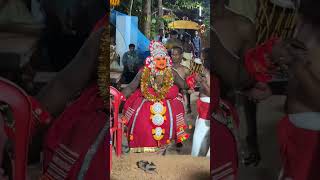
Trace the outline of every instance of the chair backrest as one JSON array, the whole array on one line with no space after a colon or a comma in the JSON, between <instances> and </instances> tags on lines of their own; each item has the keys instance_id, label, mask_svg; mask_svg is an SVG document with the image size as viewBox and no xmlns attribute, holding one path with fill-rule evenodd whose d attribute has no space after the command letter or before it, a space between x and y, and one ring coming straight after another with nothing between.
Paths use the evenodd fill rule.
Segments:
<instances>
[{"instance_id":1,"label":"chair backrest","mask_svg":"<svg viewBox=\"0 0 320 180\"><path fill-rule=\"evenodd\" d=\"M110 95L114 96L113 97L110 104L111 106L110 110L111 109L113 109L113 126L118 126L119 110L121 102L122 101L126 98L122 95L122 93L120 92L115 88L111 86L110 87Z\"/></svg>"},{"instance_id":2,"label":"chair backrest","mask_svg":"<svg viewBox=\"0 0 320 180\"><path fill-rule=\"evenodd\" d=\"M26 180L26 175L28 148L29 141L30 135L30 130L32 115L32 106L27 94L20 88L13 83L5 79L0 78L0 102L8 105L13 117L13 122L5 122L5 128L9 136L9 139L14 142L14 152L15 156L14 157L15 163L14 167L15 167L14 179L19 180Z\"/></svg>"}]
</instances>

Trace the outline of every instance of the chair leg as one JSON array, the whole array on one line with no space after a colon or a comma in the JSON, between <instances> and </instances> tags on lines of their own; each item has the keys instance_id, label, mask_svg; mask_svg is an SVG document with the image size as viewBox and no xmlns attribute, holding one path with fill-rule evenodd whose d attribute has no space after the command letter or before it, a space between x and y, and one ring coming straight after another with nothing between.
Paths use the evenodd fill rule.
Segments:
<instances>
[{"instance_id":1,"label":"chair leg","mask_svg":"<svg viewBox=\"0 0 320 180\"><path fill-rule=\"evenodd\" d=\"M112 168L112 144L110 144L110 172Z\"/></svg>"},{"instance_id":2,"label":"chair leg","mask_svg":"<svg viewBox=\"0 0 320 180\"><path fill-rule=\"evenodd\" d=\"M117 138L116 147L116 153L118 157L120 156L122 152L121 153L122 147L122 132L123 134L122 130L122 126L120 125L118 125L117 133L116 134Z\"/></svg>"},{"instance_id":3,"label":"chair leg","mask_svg":"<svg viewBox=\"0 0 320 180\"><path fill-rule=\"evenodd\" d=\"M114 137L113 134L114 133L112 129L110 129L110 143L109 141L110 145L110 150L109 148L110 152L110 172L112 168L112 161L113 147L113 141L114 143L113 138Z\"/></svg>"}]
</instances>

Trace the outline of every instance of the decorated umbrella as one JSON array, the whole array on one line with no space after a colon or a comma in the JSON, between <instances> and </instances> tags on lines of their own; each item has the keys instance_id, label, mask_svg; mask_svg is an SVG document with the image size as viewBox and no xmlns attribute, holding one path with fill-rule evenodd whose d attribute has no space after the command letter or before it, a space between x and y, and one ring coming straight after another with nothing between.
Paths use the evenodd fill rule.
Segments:
<instances>
[{"instance_id":1,"label":"decorated umbrella","mask_svg":"<svg viewBox=\"0 0 320 180\"><path fill-rule=\"evenodd\" d=\"M120 4L120 0L110 0L110 6L119 6Z\"/></svg>"},{"instance_id":2,"label":"decorated umbrella","mask_svg":"<svg viewBox=\"0 0 320 180\"><path fill-rule=\"evenodd\" d=\"M200 27L198 23L192 21L184 20L177 20L179 21L174 21L168 24L168 28L173 29L186 29L199 30Z\"/></svg>"}]
</instances>

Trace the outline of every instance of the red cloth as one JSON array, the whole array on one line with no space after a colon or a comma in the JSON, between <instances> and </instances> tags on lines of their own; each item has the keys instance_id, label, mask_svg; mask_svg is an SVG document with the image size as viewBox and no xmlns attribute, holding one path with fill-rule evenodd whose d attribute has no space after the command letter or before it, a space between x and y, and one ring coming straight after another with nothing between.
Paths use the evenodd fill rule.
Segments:
<instances>
[{"instance_id":1,"label":"red cloth","mask_svg":"<svg viewBox=\"0 0 320 180\"><path fill-rule=\"evenodd\" d=\"M106 14L103 18L98 21L93 29L93 32L95 32L99 30L101 28L105 26L108 22L108 17L110 17Z\"/></svg>"},{"instance_id":2,"label":"red cloth","mask_svg":"<svg viewBox=\"0 0 320 180\"><path fill-rule=\"evenodd\" d=\"M186 78L186 82L190 90L191 88L193 90L195 88L196 84L196 79L195 81L196 76L195 72L194 74L192 74L187 77Z\"/></svg>"},{"instance_id":3,"label":"red cloth","mask_svg":"<svg viewBox=\"0 0 320 180\"><path fill-rule=\"evenodd\" d=\"M210 126L211 124L211 162L210 160L211 173L212 179L218 179L218 177L227 177L231 175L233 175L235 180L237 179L238 171L238 161L237 144L235 139L232 133L225 125L221 123L216 120L212 120Z\"/></svg>"},{"instance_id":4,"label":"red cloth","mask_svg":"<svg viewBox=\"0 0 320 180\"><path fill-rule=\"evenodd\" d=\"M55 120L48 131L46 138L44 149L44 180L48 177L58 176L64 179L76 179L80 169L83 163L83 159L88 150L94 142L102 128L105 126L107 115L102 111L105 107L102 99L99 94L98 86L95 83L87 88L76 101L69 105L59 118ZM109 166L108 145L107 136L105 140L100 144L97 152L94 156L92 160L84 179L107 179Z\"/></svg>"},{"instance_id":5,"label":"red cloth","mask_svg":"<svg viewBox=\"0 0 320 180\"><path fill-rule=\"evenodd\" d=\"M136 122L134 126L133 134L133 139L129 143L130 148L147 147L158 147L157 141L153 138L152 133L152 129L155 128L150 118L151 115L150 108L153 103L148 101L146 101L142 106L137 118ZM166 119L162 126L165 130L164 138L160 141L160 145L167 144L167 140L169 140L170 128L170 120L169 109L166 101L169 100L171 106L173 118L173 126L172 140L180 141L177 135L177 129L181 124L185 130L186 127L184 117L184 107L182 102L180 98L177 98L179 94L179 88L175 85L170 88L170 89L166 96L165 101L162 102L166 107L167 110L165 115ZM129 135L132 127L135 114L136 113L144 98L142 94L140 89L137 89L127 100L124 107L124 114L128 120ZM187 139L188 135L185 133L183 133ZM150 89L151 95L154 92Z\"/></svg>"},{"instance_id":6,"label":"red cloth","mask_svg":"<svg viewBox=\"0 0 320 180\"><path fill-rule=\"evenodd\" d=\"M204 102L199 99L197 101L197 111L200 119L201 118L207 120L209 120L211 116L210 111L210 103L208 103Z\"/></svg>"},{"instance_id":7,"label":"red cloth","mask_svg":"<svg viewBox=\"0 0 320 180\"><path fill-rule=\"evenodd\" d=\"M218 108L220 99L220 85L219 80L215 74L211 73L210 76L210 111L211 109L210 114L211 114Z\"/></svg>"},{"instance_id":8,"label":"red cloth","mask_svg":"<svg viewBox=\"0 0 320 180\"><path fill-rule=\"evenodd\" d=\"M245 66L248 73L257 81L263 82L267 82L271 80L272 76L268 73L271 71L275 69L271 62L266 59L266 55L270 53L271 53L273 45L275 44L278 39L279 38L271 38L271 39L260 45L254 48L247 51L245 55Z\"/></svg>"},{"instance_id":9,"label":"red cloth","mask_svg":"<svg viewBox=\"0 0 320 180\"><path fill-rule=\"evenodd\" d=\"M211 152L212 156L211 163L211 170L213 179L217 179L219 177L222 179L233 175L233 179L236 180L238 175L238 151L236 139L235 134L227 127L228 122L227 120L231 118L232 119L233 129L234 127L237 131L239 127L239 119L238 114L234 106L225 100L221 100L219 106L216 110L216 113L222 114L225 118L222 122L212 118L211 124Z\"/></svg>"},{"instance_id":10,"label":"red cloth","mask_svg":"<svg viewBox=\"0 0 320 180\"><path fill-rule=\"evenodd\" d=\"M290 177L294 180L316 180L320 179L319 166L320 168L320 131L315 131L299 128L295 126L289 121L288 117L284 117L278 125L278 139L280 146L280 150L284 172L284 177Z\"/></svg>"}]
</instances>

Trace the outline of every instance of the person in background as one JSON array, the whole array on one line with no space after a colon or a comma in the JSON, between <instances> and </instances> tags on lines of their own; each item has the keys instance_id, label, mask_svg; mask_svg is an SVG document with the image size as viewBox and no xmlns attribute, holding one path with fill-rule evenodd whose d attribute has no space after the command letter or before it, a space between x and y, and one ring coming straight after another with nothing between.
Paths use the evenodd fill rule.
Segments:
<instances>
[{"instance_id":1,"label":"person in background","mask_svg":"<svg viewBox=\"0 0 320 180\"><path fill-rule=\"evenodd\" d=\"M110 71L118 72L122 72L123 70L124 69L120 66L119 61L120 63L120 58L119 54L117 54L116 50L116 46L114 40L113 42L114 38L112 37L111 36L110 49Z\"/></svg>"},{"instance_id":2,"label":"person in background","mask_svg":"<svg viewBox=\"0 0 320 180\"><path fill-rule=\"evenodd\" d=\"M180 76L182 79L186 79L187 76L190 75L190 69L182 65L181 64L181 63L183 59L183 51L181 47L178 47L176 46L172 48L172 54L171 56L173 61L173 65L172 69L176 71ZM186 95L187 103L187 113L191 113L191 105L190 94L188 93L183 93Z\"/></svg>"},{"instance_id":3,"label":"person in background","mask_svg":"<svg viewBox=\"0 0 320 180\"><path fill-rule=\"evenodd\" d=\"M136 65L140 62L138 54L136 50L135 51L135 46L134 44L130 44L129 47L129 51L125 53L124 54L122 60L124 68L122 76L120 82L123 84L127 84L131 82L133 80L137 73L137 70Z\"/></svg>"},{"instance_id":4,"label":"person in background","mask_svg":"<svg viewBox=\"0 0 320 180\"><path fill-rule=\"evenodd\" d=\"M155 38L154 40L157 41L162 42L163 44L167 44L166 43L168 39L166 38L164 29L159 29L159 33Z\"/></svg>"},{"instance_id":5,"label":"person in background","mask_svg":"<svg viewBox=\"0 0 320 180\"><path fill-rule=\"evenodd\" d=\"M295 35L293 40L287 40L279 41L273 48L272 52L269 57L275 64L288 69L289 74L288 85L288 93L285 108L287 115L278 123L278 134L282 164L282 171L278 180L313 180L320 179L319 167L320 165L320 148L319 144L320 136L320 93L320 64L319 57L320 41L319 39L320 35L319 31L320 27L319 14L320 2L316 0L306 0L301 2L298 11L298 22Z\"/></svg>"},{"instance_id":6,"label":"person in background","mask_svg":"<svg viewBox=\"0 0 320 180\"><path fill-rule=\"evenodd\" d=\"M194 58L194 49L195 49L193 44L191 40L191 35L187 33L184 34L183 47L183 57L184 59L181 64L185 66L190 69L191 64L190 64L191 62Z\"/></svg>"},{"instance_id":7,"label":"person in background","mask_svg":"<svg viewBox=\"0 0 320 180\"><path fill-rule=\"evenodd\" d=\"M211 115L210 112L210 66L211 62L209 58L209 49L208 48L204 49L202 55L203 53L204 70L203 74L199 74L196 79L200 84L200 91L199 98L197 101L197 106L198 116L195 125L195 129L193 137L192 150L191 155L194 156L210 156L210 118ZM216 89L216 86L212 87ZM215 77L211 78L215 79Z\"/></svg>"},{"instance_id":8,"label":"person in background","mask_svg":"<svg viewBox=\"0 0 320 180\"><path fill-rule=\"evenodd\" d=\"M169 50L169 54L170 54L170 50L175 46L182 47L182 42L178 37L178 32L176 30L172 30L170 33L170 38L165 45L168 50Z\"/></svg>"},{"instance_id":9,"label":"person in background","mask_svg":"<svg viewBox=\"0 0 320 180\"><path fill-rule=\"evenodd\" d=\"M198 31L195 31L195 36L192 41L194 46L194 53L196 58L199 58L201 54L201 37L200 39Z\"/></svg>"}]
</instances>

